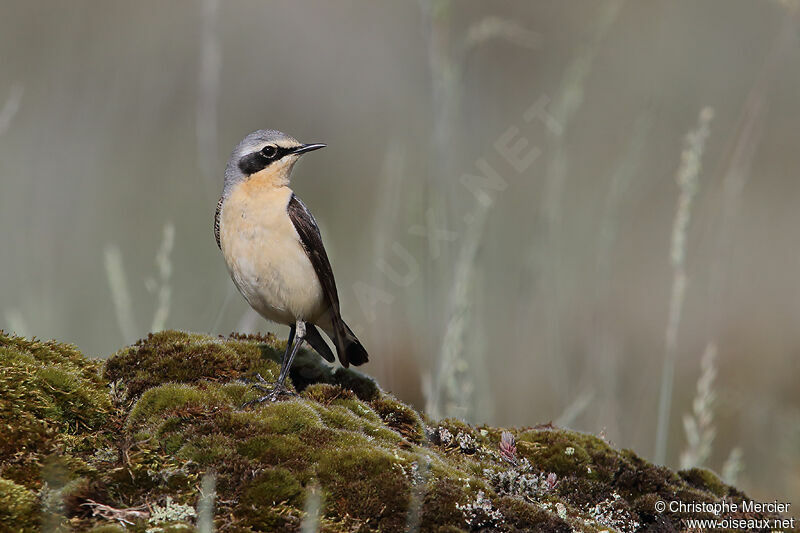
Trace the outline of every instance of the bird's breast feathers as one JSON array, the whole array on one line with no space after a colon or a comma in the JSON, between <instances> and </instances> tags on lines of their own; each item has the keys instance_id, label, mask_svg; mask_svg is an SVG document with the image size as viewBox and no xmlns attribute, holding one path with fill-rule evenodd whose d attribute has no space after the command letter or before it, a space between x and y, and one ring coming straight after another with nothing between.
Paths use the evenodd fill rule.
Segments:
<instances>
[{"instance_id":1,"label":"bird's breast feathers","mask_svg":"<svg viewBox=\"0 0 800 533\"><path fill-rule=\"evenodd\" d=\"M236 186L224 201L221 208L219 224L220 245L229 271L235 284L251 306L267 319L286 324L294 324L297 317L312 321L320 316L326 309L324 294L316 273L301 243L300 238L287 212L287 206L293 192L287 187L278 187L258 179L250 179Z\"/></svg>"}]
</instances>

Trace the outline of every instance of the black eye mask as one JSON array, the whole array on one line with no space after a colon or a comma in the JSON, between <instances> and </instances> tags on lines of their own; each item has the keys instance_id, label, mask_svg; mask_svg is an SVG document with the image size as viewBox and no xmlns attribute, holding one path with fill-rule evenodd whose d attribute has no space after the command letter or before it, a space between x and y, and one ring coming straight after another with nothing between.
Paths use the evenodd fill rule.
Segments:
<instances>
[{"instance_id":1,"label":"black eye mask","mask_svg":"<svg viewBox=\"0 0 800 533\"><path fill-rule=\"evenodd\" d=\"M247 176L254 174L264 169L272 163L281 159L288 154L293 152L295 148L287 148L278 146L268 145L260 151L251 153L241 158L238 164L239 169Z\"/></svg>"}]
</instances>

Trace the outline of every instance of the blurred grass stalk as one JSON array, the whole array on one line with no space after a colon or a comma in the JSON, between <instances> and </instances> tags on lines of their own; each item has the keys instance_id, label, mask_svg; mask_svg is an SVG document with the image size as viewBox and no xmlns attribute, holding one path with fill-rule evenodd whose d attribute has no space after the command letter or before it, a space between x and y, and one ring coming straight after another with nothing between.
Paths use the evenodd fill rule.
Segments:
<instances>
[{"instance_id":1,"label":"blurred grass stalk","mask_svg":"<svg viewBox=\"0 0 800 533\"><path fill-rule=\"evenodd\" d=\"M621 413L618 395L620 376L620 354L611 320L606 310L612 290L613 259L620 226L620 215L625 205L630 203L632 184L639 173L646 147L646 143L654 121L652 112L642 112L636 119L627 146L612 175L605 198L595 254L596 282L594 289L594 317L592 353L584 368L600 383L597 401L592 397L584 408L593 407L595 413L604 418L603 423L608 433L616 438L621 435L622 427L617 416L605 417L603 413ZM570 426L580 414L572 409L574 400L557 420L558 425Z\"/></svg>"},{"instance_id":2,"label":"blurred grass stalk","mask_svg":"<svg viewBox=\"0 0 800 533\"><path fill-rule=\"evenodd\" d=\"M475 358L483 357L478 351L468 348L465 341L468 329L472 323L474 301L476 271L478 267L478 252L487 216L493 201L478 203L474 216L474 221L467 226L467 231L462 237L462 244L456 266L453 284L450 294L451 302L448 321L445 328L439 357L440 367L434 390L428 393L429 400L426 410L430 416L436 419L444 417L457 417L469 420L474 414L477 406L488 400L488 394L481 400L475 397L477 373L473 362L468 358L468 354L473 353Z\"/></svg>"},{"instance_id":3,"label":"blurred grass stalk","mask_svg":"<svg viewBox=\"0 0 800 533\"><path fill-rule=\"evenodd\" d=\"M104 250L104 263L117 321L125 343L130 343L135 340L137 330L134 320L132 299L123 264L121 251L117 245L107 245Z\"/></svg>"},{"instance_id":4,"label":"blurred grass stalk","mask_svg":"<svg viewBox=\"0 0 800 533\"><path fill-rule=\"evenodd\" d=\"M721 305L726 289L729 265L736 235L735 222L741 210L743 191L749 180L754 157L764 135L768 102L768 92L779 73L782 65L786 64L787 56L794 50L798 20L800 16L799 2L793 0L786 4L787 13L765 59L764 63L747 96L736 129L722 174L722 210L709 285L709 296L715 306L711 311L712 335L721 334L725 305Z\"/></svg>"},{"instance_id":5,"label":"blurred grass stalk","mask_svg":"<svg viewBox=\"0 0 800 533\"><path fill-rule=\"evenodd\" d=\"M427 483L430 476L431 459L428 455L420 454L418 461L411 464L412 472L411 479L412 483L410 500L406 524L406 533L418 533L420 526L423 506L426 493Z\"/></svg>"},{"instance_id":6,"label":"blurred grass stalk","mask_svg":"<svg viewBox=\"0 0 800 533\"><path fill-rule=\"evenodd\" d=\"M155 259L158 275L158 280L150 282L150 289L157 294L157 303L152 322L150 332L157 332L164 329L169 315L170 305L172 292L170 282L172 272L171 255L174 246L175 236L175 227L171 222L167 222L163 228L162 242Z\"/></svg>"},{"instance_id":7,"label":"blurred grass stalk","mask_svg":"<svg viewBox=\"0 0 800 533\"><path fill-rule=\"evenodd\" d=\"M123 262L121 250L117 245L107 245L104 250L104 264L117 320L125 342L130 343L136 341L138 330L134 316L133 302ZM148 291L156 293L156 304L151 325L150 331L154 332L163 330L165 326L169 313L172 291L170 283L172 271L171 254L174 248L175 236L175 228L172 222L166 222L163 228L161 244L155 258L157 277L149 277L145 279L145 286Z\"/></svg>"},{"instance_id":8,"label":"blurred grass stalk","mask_svg":"<svg viewBox=\"0 0 800 533\"><path fill-rule=\"evenodd\" d=\"M680 459L680 469L686 469L700 467L704 467L712 452L712 447L716 434L716 428L714 424L714 405L717 397L714 388L717 375L717 346L713 343L709 343L706 348L701 359L701 373L697 383L696 393L692 406L692 413L684 415L683 421L687 439L687 447L682 453ZM722 480L731 485L737 485L739 477L744 468L742 450L739 446L732 448L722 467Z\"/></svg>"},{"instance_id":9,"label":"blurred grass stalk","mask_svg":"<svg viewBox=\"0 0 800 533\"><path fill-rule=\"evenodd\" d=\"M591 406L596 397L594 390L587 390L577 395L574 399L562 412L556 419L555 425L559 427L571 427L575 420Z\"/></svg>"},{"instance_id":10,"label":"blurred grass stalk","mask_svg":"<svg viewBox=\"0 0 800 533\"><path fill-rule=\"evenodd\" d=\"M739 477L744 469L743 452L742 448L737 446L732 449L722 468L722 477L724 482L734 486L738 485Z\"/></svg>"},{"instance_id":11,"label":"blurred grass stalk","mask_svg":"<svg viewBox=\"0 0 800 533\"><path fill-rule=\"evenodd\" d=\"M198 533L214 533L214 511L216 495L216 476L212 473L207 473L202 477L200 495L197 506L197 529Z\"/></svg>"},{"instance_id":12,"label":"blurred grass stalk","mask_svg":"<svg viewBox=\"0 0 800 533\"><path fill-rule=\"evenodd\" d=\"M320 517L322 506L321 488L314 482L309 488L306 495L304 513L305 511L305 517L302 522L301 529L301 533L317 533L319 530Z\"/></svg>"},{"instance_id":13,"label":"blurred grass stalk","mask_svg":"<svg viewBox=\"0 0 800 533\"><path fill-rule=\"evenodd\" d=\"M0 112L0 135L4 134L10 127L13 120L20 108L23 94L24 94L24 88L22 84L16 81L11 87L9 94Z\"/></svg>"},{"instance_id":14,"label":"blurred grass stalk","mask_svg":"<svg viewBox=\"0 0 800 533\"><path fill-rule=\"evenodd\" d=\"M584 102L584 88L601 43L617 18L625 0L611 0L602 5L592 40L581 48L567 66L548 112L558 126L547 128L547 151L549 155L545 172L544 191L540 208L544 215L546 229L545 276L550 279L545 311L546 321L546 351L551 372L555 374L554 389L564 402L568 401L571 391L566 362L561 344L561 325L560 321L562 273L562 252L561 248L563 199L568 171L568 158L564 139L573 119ZM536 252L532 250L531 255L535 256ZM529 265L538 263L532 260Z\"/></svg>"},{"instance_id":15,"label":"blurred grass stalk","mask_svg":"<svg viewBox=\"0 0 800 533\"><path fill-rule=\"evenodd\" d=\"M696 395L693 401L691 414L685 414L683 420L687 441L687 448L681 453L680 468L685 469L704 466L711 453L716 431L714 424L714 405L715 399L714 384L717 374L716 358L718 349L714 343L709 343L706 348L701 359L701 373L697 383Z\"/></svg>"},{"instance_id":16,"label":"blurred grass stalk","mask_svg":"<svg viewBox=\"0 0 800 533\"><path fill-rule=\"evenodd\" d=\"M406 148L399 142L390 140L386 149L380 175L380 185L372 220L373 236L371 240L372 255L380 264L387 265L391 242L398 242L399 235L393 233L395 229L402 226L401 208L408 209L408 205L418 205L418 199L409 200L404 194L410 189L419 190L406 180ZM396 339L397 332L387 328L369 327L371 341L383 346L390 346ZM376 373L382 377L381 382L391 389L393 373L391 365L397 361L378 357L374 363ZM369 285L395 301L389 290L389 279L379 269L373 269ZM374 309L368 309L362 302L362 313L371 324L375 323L377 318ZM402 317L403 322L416 319L416 314L408 313ZM355 323L350 325L356 331L362 331L369 328ZM424 323L412 324L412 328L424 328ZM419 286L416 286L417 298L423 296ZM353 285L354 292L364 285L357 283ZM399 314L384 319L401 318Z\"/></svg>"},{"instance_id":17,"label":"blurred grass stalk","mask_svg":"<svg viewBox=\"0 0 800 533\"><path fill-rule=\"evenodd\" d=\"M24 93L24 88L21 83L15 82L10 89L9 94L0 112L0 135L3 135L10 127L13 120L20 108L22 97ZM13 308L4 310L4 317L7 324L11 331L21 336L31 336L23 315L19 309Z\"/></svg>"},{"instance_id":18,"label":"blurred grass stalk","mask_svg":"<svg viewBox=\"0 0 800 533\"><path fill-rule=\"evenodd\" d=\"M19 309L11 308L4 311L4 318L10 331L22 337L29 337L31 334L26 321L23 315Z\"/></svg>"},{"instance_id":19,"label":"blurred grass stalk","mask_svg":"<svg viewBox=\"0 0 800 533\"><path fill-rule=\"evenodd\" d=\"M477 382L485 366L485 352L474 345L467 347L466 332L475 329L476 321L473 311L477 281L483 265L479 263L478 251L492 201L478 203L466 226L460 250L455 258L445 257L440 261L446 267L433 270L432 261L427 261L426 288L447 286L452 278L449 294L444 292L441 306L448 314L436 313L436 306L428 305L429 324L436 324L444 316L451 316L444 325L439 358L440 363L435 380L429 380L425 386L428 412L432 417L455 416L473 420L479 405L487 416L491 399L485 382ZM451 203L453 195L444 189L458 164L453 147L458 141L455 133L463 95L464 69L468 55L478 47L494 39L501 39L524 48L535 48L540 42L539 35L512 20L493 16L484 17L469 26L464 35L454 35L452 0L426 0L420 4L428 23L428 52L433 94L434 120L433 150L435 179L429 180L424 212L431 210L442 214L439 219L447 223L455 219ZM450 277L455 259L455 276Z\"/></svg>"},{"instance_id":20,"label":"blurred grass stalk","mask_svg":"<svg viewBox=\"0 0 800 533\"><path fill-rule=\"evenodd\" d=\"M686 245L692 202L697 192L703 151L710 131L710 122L713 117L713 108L705 107L700 111L697 128L687 134L676 179L680 191L672 231L670 259L673 271L673 280L670 299L668 321L665 336L665 348L659 400L654 461L658 464L664 464L666 457L668 435L679 327L685 295L687 280L685 265Z\"/></svg>"},{"instance_id":21,"label":"blurred grass stalk","mask_svg":"<svg viewBox=\"0 0 800 533\"><path fill-rule=\"evenodd\" d=\"M206 190L210 192L215 190L216 179L218 138L217 130L218 120L218 107L222 61L222 56L218 30L219 10L219 0L204 0L201 4L201 24L200 63L198 85L198 94L196 104L196 135L199 163L202 176L205 180Z\"/></svg>"}]
</instances>

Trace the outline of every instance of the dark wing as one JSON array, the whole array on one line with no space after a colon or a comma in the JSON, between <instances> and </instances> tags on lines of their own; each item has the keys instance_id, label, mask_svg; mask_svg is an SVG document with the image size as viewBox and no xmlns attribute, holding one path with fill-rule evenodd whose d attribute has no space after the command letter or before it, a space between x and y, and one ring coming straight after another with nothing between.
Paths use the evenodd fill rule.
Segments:
<instances>
[{"instance_id":1,"label":"dark wing","mask_svg":"<svg viewBox=\"0 0 800 533\"><path fill-rule=\"evenodd\" d=\"M221 250L220 235L220 220L221 210L224 198L225 197L221 197L218 202L216 208L214 223L214 233L217 245Z\"/></svg>"},{"instance_id":2,"label":"dark wing","mask_svg":"<svg viewBox=\"0 0 800 533\"><path fill-rule=\"evenodd\" d=\"M328 304L330 308L331 319L334 332L334 342L336 346L340 361L344 366L348 366L346 351L346 330L340 314L339 300L333 272L322 241L320 232L313 216L302 202L296 195L292 194L287 207L288 214L299 236L302 244L311 262L321 284Z\"/></svg>"},{"instance_id":3,"label":"dark wing","mask_svg":"<svg viewBox=\"0 0 800 533\"><path fill-rule=\"evenodd\" d=\"M314 324L306 323L306 340L316 352L329 362L334 362L335 358L328 345L323 338Z\"/></svg>"}]
</instances>

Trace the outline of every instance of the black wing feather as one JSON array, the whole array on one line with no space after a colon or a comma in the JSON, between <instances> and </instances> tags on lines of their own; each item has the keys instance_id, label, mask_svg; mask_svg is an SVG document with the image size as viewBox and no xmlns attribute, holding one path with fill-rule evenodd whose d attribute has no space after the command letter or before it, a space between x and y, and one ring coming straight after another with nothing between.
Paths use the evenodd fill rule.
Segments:
<instances>
[{"instance_id":1,"label":"black wing feather","mask_svg":"<svg viewBox=\"0 0 800 533\"><path fill-rule=\"evenodd\" d=\"M292 194L287 207L287 211L298 234L302 244L312 264L321 284L329 306L334 334L334 340L341 364L346 367L349 365L347 357L346 344L346 327L341 318L337 288L330 263L324 247L319 229L313 216L302 202L296 195Z\"/></svg>"},{"instance_id":2,"label":"black wing feather","mask_svg":"<svg viewBox=\"0 0 800 533\"><path fill-rule=\"evenodd\" d=\"M316 327L312 324L306 323L306 340L317 353L329 362L334 362L335 358L329 347L321 335Z\"/></svg>"},{"instance_id":3,"label":"black wing feather","mask_svg":"<svg viewBox=\"0 0 800 533\"><path fill-rule=\"evenodd\" d=\"M220 235L220 220L221 210L224 198L225 197L221 197L218 202L216 207L214 223L214 233L217 245L221 250Z\"/></svg>"}]
</instances>

